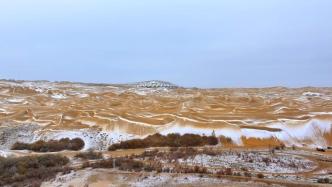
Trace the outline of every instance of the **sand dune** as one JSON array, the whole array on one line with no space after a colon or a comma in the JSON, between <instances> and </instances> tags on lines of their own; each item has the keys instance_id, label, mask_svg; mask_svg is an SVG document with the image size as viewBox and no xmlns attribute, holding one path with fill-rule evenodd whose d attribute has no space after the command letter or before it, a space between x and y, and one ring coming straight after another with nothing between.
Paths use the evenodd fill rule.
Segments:
<instances>
[{"instance_id":1,"label":"sand dune","mask_svg":"<svg viewBox=\"0 0 332 187\"><path fill-rule=\"evenodd\" d=\"M162 88L145 88L128 85L99 85L91 84L37 81L38 82L20 81L11 81L1 80L0 85L0 123L37 124L44 128L38 134L46 134L55 130L65 130L78 131L91 129L108 133L129 134L135 137L143 137L156 132L165 133L190 133L209 134L215 131L217 135L222 135L230 137L238 144L243 144L241 137L254 138L275 138L289 145L295 144L299 146L326 146L331 145L332 103L332 88L300 88L292 89L280 87L269 88L237 89L194 89L178 88L174 89Z\"/></svg>"}]
</instances>

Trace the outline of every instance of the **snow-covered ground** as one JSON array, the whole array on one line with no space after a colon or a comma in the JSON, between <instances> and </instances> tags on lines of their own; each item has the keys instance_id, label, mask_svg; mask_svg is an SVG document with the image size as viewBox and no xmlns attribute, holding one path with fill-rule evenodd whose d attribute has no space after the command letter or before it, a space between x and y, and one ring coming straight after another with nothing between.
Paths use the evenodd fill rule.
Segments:
<instances>
[{"instance_id":1,"label":"snow-covered ground","mask_svg":"<svg viewBox=\"0 0 332 187\"><path fill-rule=\"evenodd\" d=\"M197 184L205 185L203 184L208 184L212 185L213 184L218 184L225 183L228 181L209 177L201 177L197 175L191 175L173 176L169 174L162 174L160 175L148 175L142 179L132 184L131 186L136 187L146 187L165 186L186 185L194 184L199 185Z\"/></svg>"},{"instance_id":2,"label":"snow-covered ground","mask_svg":"<svg viewBox=\"0 0 332 187\"><path fill-rule=\"evenodd\" d=\"M80 138L85 142L84 150L90 149L101 150L107 150L108 146L112 144L131 139L138 138L137 136L123 132L117 131L104 131L85 128L86 129L68 130L58 130L44 129L40 126L36 124L31 124L29 123L25 124L21 124L9 123L6 125L0 126L0 150L0 154L3 155L7 154L13 144L17 142L32 143L39 140L58 140L62 138L69 138L71 139L76 138Z\"/></svg>"},{"instance_id":3,"label":"snow-covered ground","mask_svg":"<svg viewBox=\"0 0 332 187\"><path fill-rule=\"evenodd\" d=\"M91 149L100 150L107 150L108 146L112 144L117 143L121 141L125 141L130 139L137 138L135 135L133 135L121 132L101 131L97 131L89 129L84 129L80 130L54 130L42 131L36 134L35 140L58 140L64 138L68 138L72 139L75 138L79 138L83 140L85 144L84 149L85 150Z\"/></svg>"},{"instance_id":4,"label":"snow-covered ground","mask_svg":"<svg viewBox=\"0 0 332 187\"><path fill-rule=\"evenodd\" d=\"M63 99L68 98L63 94L54 94L50 96L54 99Z\"/></svg>"},{"instance_id":5,"label":"snow-covered ground","mask_svg":"<svg viewBox=\"0 0 332 187\"><path fill-rule=\"evenodd\" d=\"M292 155L284 154L271 154L259 152L223 152L218 155L212 156L203 154L197 155L192 158L184 159L179 159L179 163L190 165L202 165L209 168L231 168L239 171L244 168L250 171L258 172L275 173L296 173L305 171L309 171L315 168L315 164L313 162L302 157Z\"/></svg>"},{"instance_id":6,"label":"snow-covered ground","mask_svg":"<svg viewBox=\"0 0 332 187\"><path fill-rule=\"evenodd\" d=\"M255 182L245 182L233 181L226 179L221 179L198 175L196 174L181 174L159 173L139 173L141 174L128 173L115 170L99 169L95 169L87 168L87 169L74 172L64 175L58 175L57 178L47 182L45 182L40 186L45 187L72 186L75 187L85 186L96 187L104 186L111 187L123 186L130 187L158 187L169 186L180 187L187 186L198 187L205 186L244 187L250 186L253 187L279 187L279 185L259 183Z\"/></svg>"},{"instance_id":7,"label":"snow-covered ground","mask_svg":"<svg viewBox=\"0 0 332 187\"><path fill-rule=\"evenodd\" d=\"M18 125L14 123L6 123L1 125L0 128L0 149L1 151L5 151L10 149L12 145L18 141L25 142L32 142L35 140L37 131L40 130L41 126L34 124L29 123L23 124Z\"/></svg>"}]
</instances>

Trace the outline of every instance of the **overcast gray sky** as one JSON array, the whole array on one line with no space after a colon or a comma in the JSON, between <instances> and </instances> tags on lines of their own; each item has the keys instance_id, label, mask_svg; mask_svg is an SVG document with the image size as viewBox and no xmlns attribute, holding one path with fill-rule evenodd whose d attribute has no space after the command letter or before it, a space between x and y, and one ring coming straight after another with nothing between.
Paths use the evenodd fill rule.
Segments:
<instances>
[{"instance_id":1,"label":"overcast gray sky","mask_svg":"<svg viewBox=\"0 0 332 187\"><path fill-rule=\"evenodd\" d=\"M184 0L35 0L2 0L0 4L0 78L7 78L37 80L62 80L88 82L98 82L121 83L155 79L170 81L183 86L212 87L250 87L283 86L297 87L304 86L332 86L332 0Z\"/></svg>"}]
</instances>

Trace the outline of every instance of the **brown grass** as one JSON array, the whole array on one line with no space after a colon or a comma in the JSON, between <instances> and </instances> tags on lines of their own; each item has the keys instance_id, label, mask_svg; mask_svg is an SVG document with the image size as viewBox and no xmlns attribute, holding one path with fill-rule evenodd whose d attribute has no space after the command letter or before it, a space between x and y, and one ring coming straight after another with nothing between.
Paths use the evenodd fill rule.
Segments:
<instances>
[{"instance_id":1,"label":"brown grass","mask_svg":"<svg viewBox=\"0 0 332 187\"><path fill-rule=\"evenodd\" d=\"M236 145L232 140L231 138L223 136L220 136L218 137L220 142L222 145L222 146L227 147L232 147Z\"/></svg>"},{"instance_id":2,"label":"brown grass","mask_svg":"<svg viewBox=\"0 0 332 187\"><path fill-rule=\"evenodd\" d=\"M251 137L249 138L242 136L241 139L243 143L243 146L246 147L253 148L262 147L266 148L267 147L275 147L283 145L283 143L276 138L272 137L270 138L255 138Z\"/></svg>"},{"instance_id":3,"label":"brown grass","mask_svg":"<svg viewBox=\"0 0 332 187\"><path fill-rule=\"evenodd\" d=\"M87 152L81 152L75 155L76 158L80 158L86 160L93 160L102 159L103 157L102 153L100 152L89 151Z\"/></svg>"}]
</instances>

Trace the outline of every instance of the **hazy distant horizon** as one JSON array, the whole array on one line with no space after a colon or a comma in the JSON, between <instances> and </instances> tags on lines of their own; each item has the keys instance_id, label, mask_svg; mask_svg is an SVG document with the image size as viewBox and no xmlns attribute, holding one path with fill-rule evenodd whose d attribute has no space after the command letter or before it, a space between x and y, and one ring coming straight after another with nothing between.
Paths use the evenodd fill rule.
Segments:
<instances>
[{"instance_id":1,"label":"hazy distant horizon","mask_svg":"<svg viewBox=\"0 0 332 187\"><path fill-rule=\"evenodd\" d=\"M328 0L305 1L301 0L288 1L284 0L255 0L251 1L237 0L232 1L218 0L199 1L195 0L163 0L159 1L147 0L138 1L128 0L98 0L94 1L76 0L64 0L50 1L34 0L28 1L13 0L0 2L0 79L33 80L64 81L92 83L127 83L151 80L161 80L187 87L214 88L268 87L282 86L287 87L332 87L332 21L332 1Z\"/></svg>"}]
</instances>

